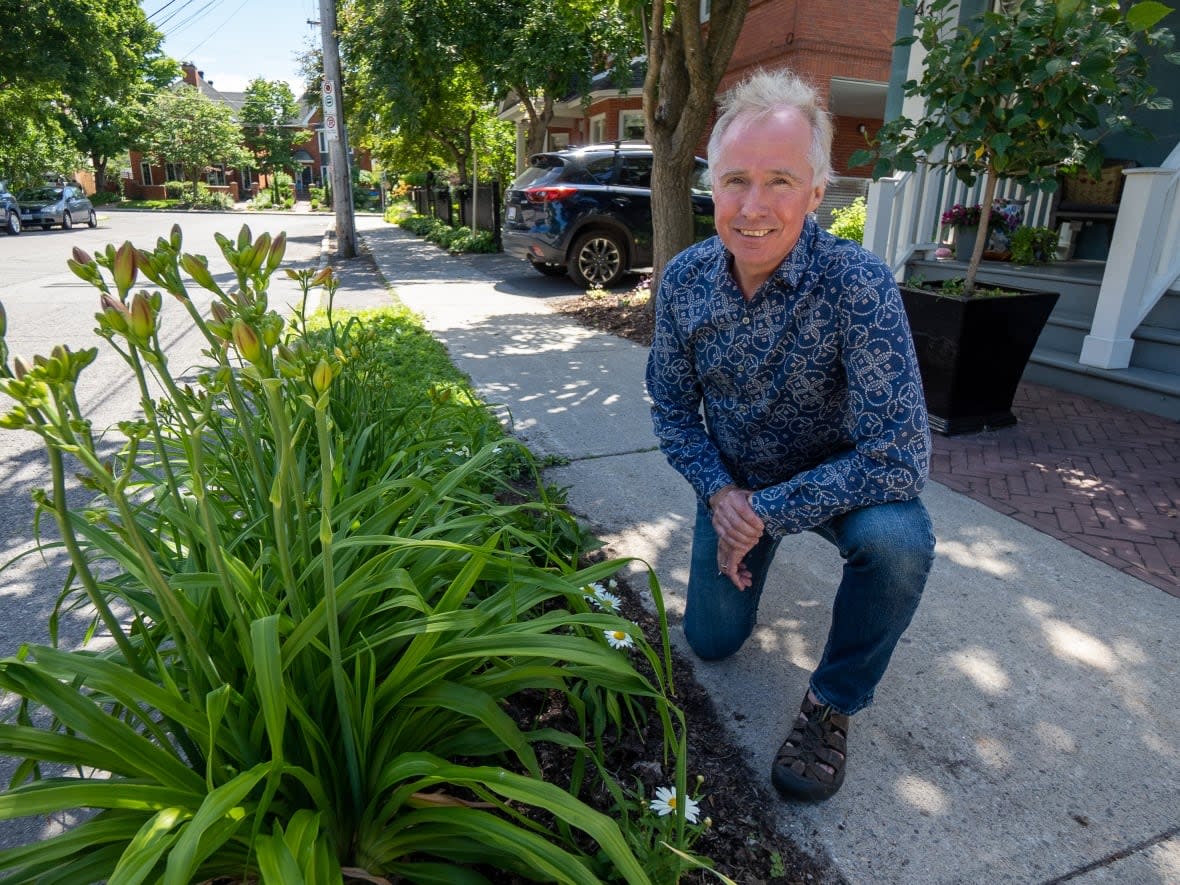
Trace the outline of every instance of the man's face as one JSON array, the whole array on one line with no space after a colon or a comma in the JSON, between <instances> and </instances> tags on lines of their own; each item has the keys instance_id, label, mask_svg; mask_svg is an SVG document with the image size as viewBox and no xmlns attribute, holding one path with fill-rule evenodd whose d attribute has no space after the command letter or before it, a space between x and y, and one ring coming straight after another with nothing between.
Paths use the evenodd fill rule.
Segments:
<instances>
[{"instance_id":1,"label":"man's face","mask_svg":"<svg viewBox=\"0 0 1180 885\"><path fill-rule=\"evenodd\" d=\"M797 109L780 109L763 116L737 118L722 138L712 170L715 225L722 242L734 257L734 275L747 298L772 274L798 240L806 215L819 205L825 188L813 185L813 169L807 158L812 136L810 125Z\"/></svg>"}]
</instances>

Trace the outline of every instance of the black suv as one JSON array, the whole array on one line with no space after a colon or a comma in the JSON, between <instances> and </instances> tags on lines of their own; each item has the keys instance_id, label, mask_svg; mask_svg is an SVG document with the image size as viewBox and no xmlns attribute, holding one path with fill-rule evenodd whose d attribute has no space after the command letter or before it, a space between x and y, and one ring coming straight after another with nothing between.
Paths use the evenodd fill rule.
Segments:
<instances>
[{"instance_id":1,"label":"black suv","mask_svg":"<svg viewBox=\"0 0 1180 885\"><path fill-rule=\"evenodd\" d=\"M20 234L22 226L19 206L15 198L7 189L4 183L0 181L0 228L9 234L14 235Z\"/></svg>"},{"instance_id":2,"label":"black suv","mask_svg":"<svg viewBox=\"0 0 1180 885\"><path fill-rule=\"evenodd\" d=\"M525 259L541 273L556 276L568 272L575 282L588 288L610 288L627 272L652 266L652 219L650 189L653 158L648 145L613 144L540 153L530 158L529 167L512 182L507 192L502 238L505 253ZM698 157L692 185L692 197L696 238L702 239L713 234L713 206L706 162Z\"/></svg>"}]
</instances>

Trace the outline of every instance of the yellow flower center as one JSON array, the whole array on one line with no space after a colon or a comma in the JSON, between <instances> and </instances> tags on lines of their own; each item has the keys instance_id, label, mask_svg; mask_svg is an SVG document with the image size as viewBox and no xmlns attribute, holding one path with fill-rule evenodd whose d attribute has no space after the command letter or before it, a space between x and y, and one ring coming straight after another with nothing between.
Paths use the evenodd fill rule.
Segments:
<instances>
[{"instance_id":1,"label":"yellow flower center","mask_svg":"<svg viewBox=\"0 0 1180 885\"><path fill-rule=\"evenodd\" d=\"M612 634L615 639L619 641L623 641L626 636L625 632L616 630Z\"/></svg>"}]
</instances>

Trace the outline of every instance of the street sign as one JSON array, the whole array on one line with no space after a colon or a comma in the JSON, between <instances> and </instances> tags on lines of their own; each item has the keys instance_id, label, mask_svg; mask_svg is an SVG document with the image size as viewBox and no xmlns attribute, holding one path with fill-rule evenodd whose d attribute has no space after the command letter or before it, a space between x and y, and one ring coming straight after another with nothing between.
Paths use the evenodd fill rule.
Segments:
<instances>
[{"instance_id":1,"label":"street sign","mask_svg":"<svg viewBox=\"0 0 1180 885\"><path fill-rule=\"evenodd\" d=\"M339 123L336 110L336 91L332 81L325 78L322 85L322 96L325 132L328 138L336 141L340 141Z\"/></svg>"}]
</instances>

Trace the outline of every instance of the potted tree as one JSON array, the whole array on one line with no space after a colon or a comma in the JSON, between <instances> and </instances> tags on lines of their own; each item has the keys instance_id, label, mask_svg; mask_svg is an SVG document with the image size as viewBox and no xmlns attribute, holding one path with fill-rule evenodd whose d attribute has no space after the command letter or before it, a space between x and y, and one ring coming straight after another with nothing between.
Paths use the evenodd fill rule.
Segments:
<instances>
[{"instance_id":1,"label":"potted tree","mask_svg":"<svg viewBox=\"0 0 1180 885\"><path fill-rule=\"evenodd\" d=\"M924 113L917 121L902 115L885 123L868 149L852 155L853 165L874 161L873 177L916 169L918 162L949 169L968 186L983 178L982 206L994 206L998 179L1009 178L1032 190L1054 191L1059 170L1082 168L1097 176L1104 158L1098 141L1114 132L1149 134L1129 116L1133 109L1171 107L1149 80L1145 45L1172 47L1172 33L1157 24L1173 10L1154 0L1143 0L1123 9L1116 0L1010 0L1002 12L987 11L961 23L958 0L902 0L916 10L913 36L902 38L897 45L920 44L926 53L920 78L905 83L905 95L924 100ZM933 429L945 433L969 432L1016 423L1010 405L1021 376L1058 293L1007 293L976 287L993 213L983 212L964 278L948 294L903 287L903 295L919 357Z\"/></svg>"}]
</instances>

